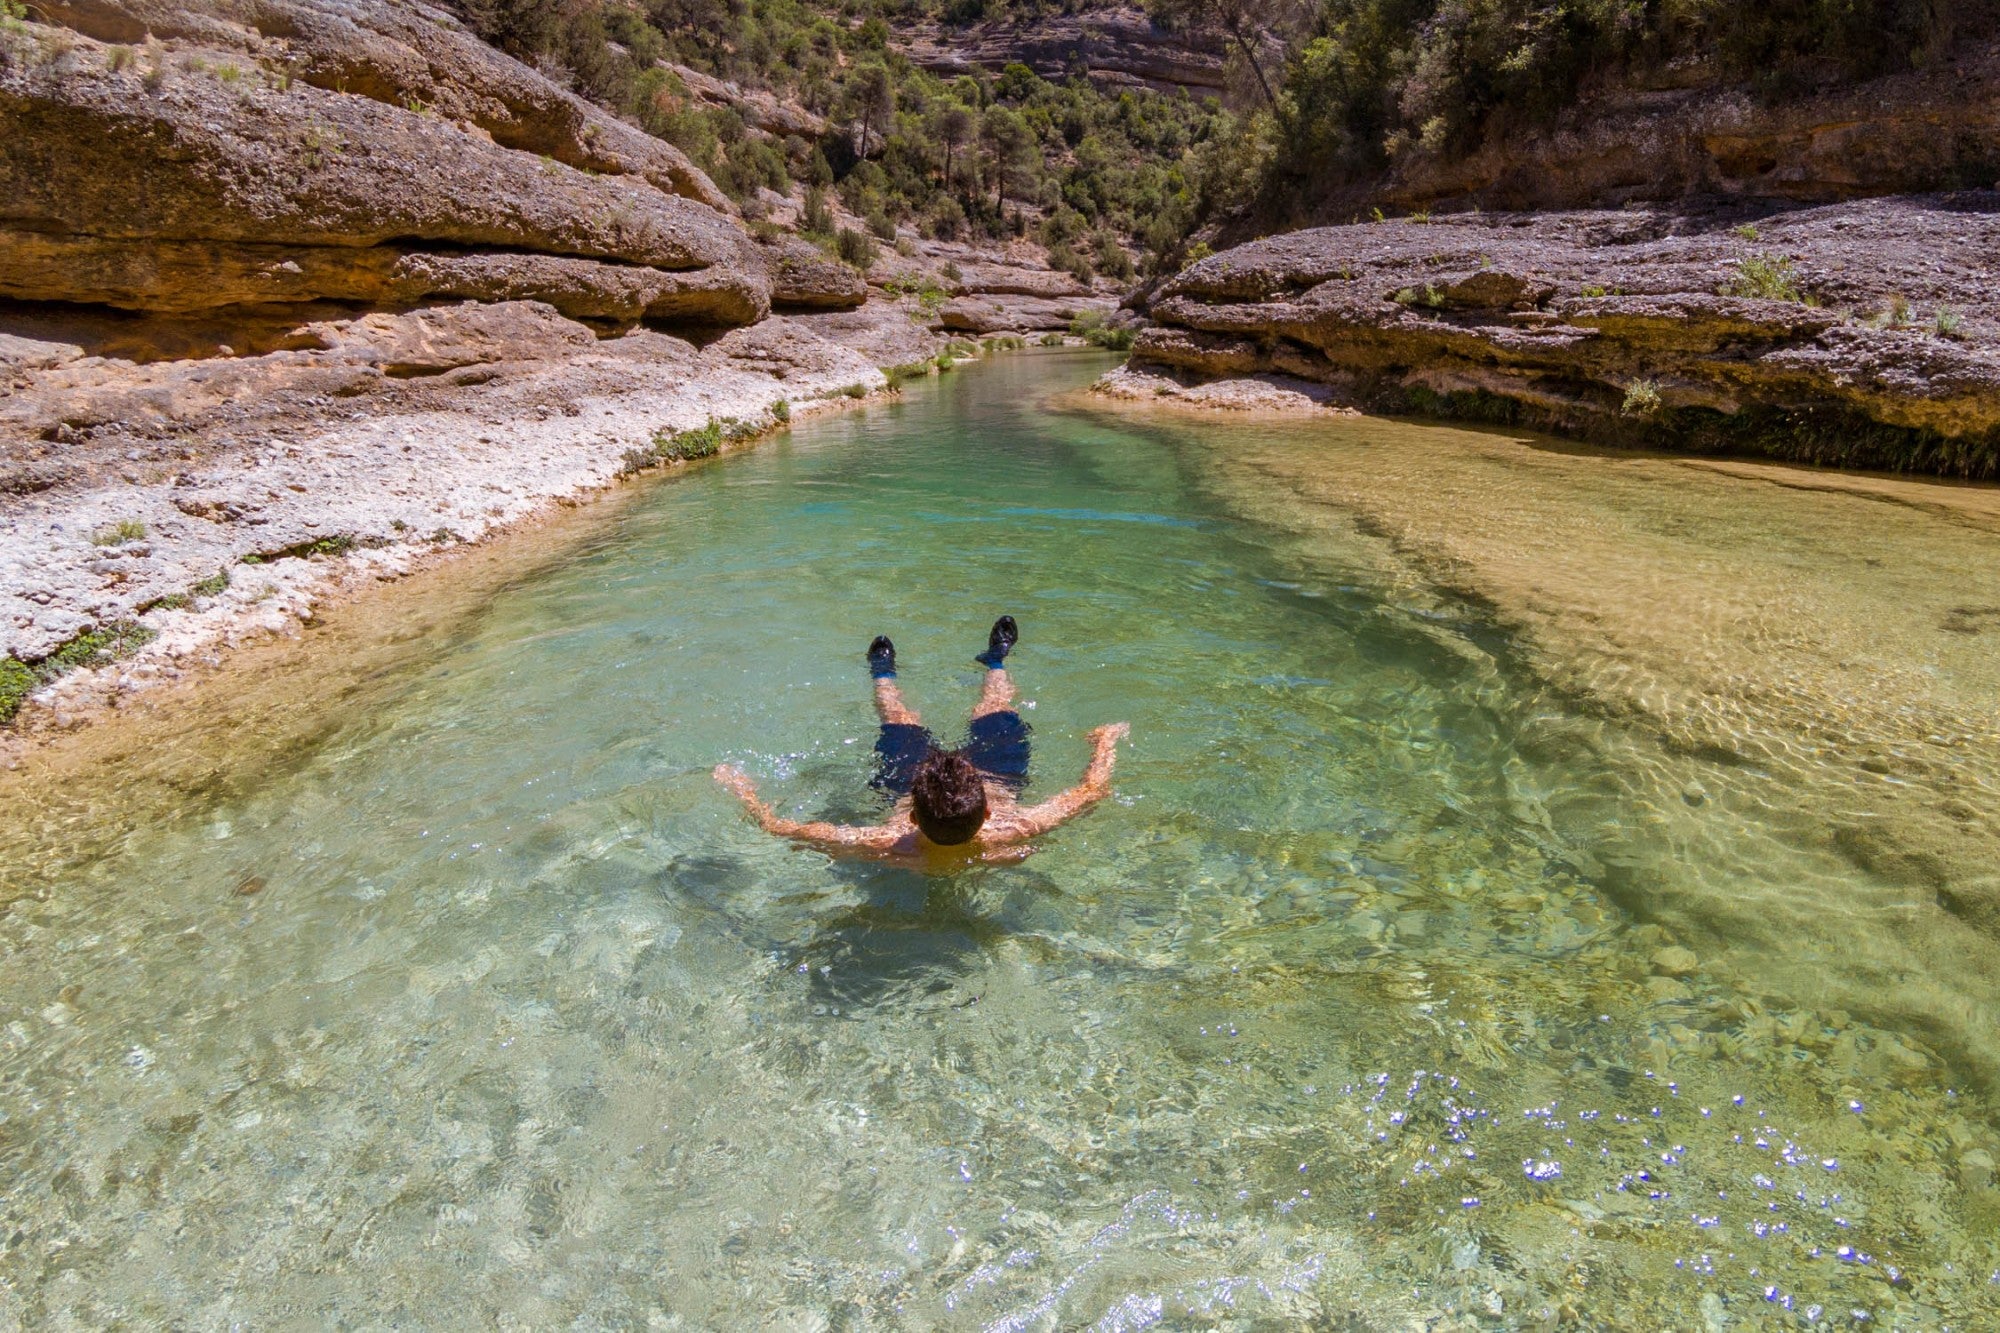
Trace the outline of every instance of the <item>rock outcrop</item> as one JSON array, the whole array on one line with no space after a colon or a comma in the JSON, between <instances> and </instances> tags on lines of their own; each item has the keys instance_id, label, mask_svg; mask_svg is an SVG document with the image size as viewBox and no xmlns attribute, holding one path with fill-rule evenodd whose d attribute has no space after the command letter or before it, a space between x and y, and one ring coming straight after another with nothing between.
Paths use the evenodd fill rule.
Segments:
<instances>
[{"instance_id":1,"label":"rock outcrop","mask_svg":"<svg viewBox=\"0 0 2000 1333\"><path fill-rule=\"evenodd\" d=\"M1983 477L2000 476L2000 284L2000 193L1889 198L1789 212L1749 222L1712 216L1627 211L1464 217L1429 223L1401 221L1304 230L1239 246L1196 263L1155 291L1133 361L1204 377L1275 372L1335 386L1362 405L1529 423L1631 442Z\"/></svg>"},{"instance_id":2,"label":"rock outcrop","mask_svg":"<svg viewBox=\"0 0 2000 1333\"><path fill-rule=\"evenodd\" d=\"M1370 203L1407 210L1455 200L1509 210L1599 207L1693 196L1810 203L1943 189L1992 187L2000 177L2000 47L1970 39L1916 71L1775 102L1688 70L1678 86L1612 89L1581 101L1548 131L1496 133L1481 149L1460 157L1407 153L1386 180L1364 183L1349 203L1359 213Z\"/></svg>"},{"instance_id":3,"label":"rock outcrop","mask_svg":"<svg viewBox=\"0 0 2000 1333\"><path fill-rule=\"evenodd\" d=\"M754 322L770 308L768 267L739 225L713 207L723 200L675 148L607 118L422 7L279 0L186 7L127 0L90 0L49 10L76 29L16 23L0 66L0 296L168 314L324 300L396 308L436 299L542 300L573 317L628 324L642 318L721 326Z\"/></svg>"},{"instance_id":4,"label":"rock outcrop","mask_svg":"<svg viewBox=\"0 0 2000 1333\"><path fill-rule=\"evenodd\" d=\"M875 364L838 326L769 318L700 346L648 327L607 338L540 302L459 303L307 323L282 348L257 355L170 360L139 366L88 354L84 345L0 336L0 658L35 663L94 627L137 623L168 638L188 629L183 649L205 651L226 620L202 621L201 608L251 598L219 590L270 570L292 580L311 557L353 551L394 560L486 532L550 499L604 484L646 449L653 431L728 417L766 420L779 398L805 413L816 402L884 384ZM903 337L926 340L922 348L892 350L904 361L935 353L935 340L890 309Z\"/></svg>"},{"instance_id":5,"label":"rock outcrop","mask_svg":"<svg viewBox=\"0 0 2000 1333\"><path fill-rule=\"evenodd\" d=\"M945 28L933 23L916 24L894 39L896 45L913 63L947 77L979 69L994 74L1010 63L1025 64L1042 78L1060 82L1079 70L1100 86L1147 87L1163 91L1184 90L1197 97L1223 94L1228 84L1223 43L1215 32L1172 32L1157 26L1140 7L1115 6L1070 14L1039 15L1030 20L993 20L962 28Z\"/></svg>"}]
</instances>

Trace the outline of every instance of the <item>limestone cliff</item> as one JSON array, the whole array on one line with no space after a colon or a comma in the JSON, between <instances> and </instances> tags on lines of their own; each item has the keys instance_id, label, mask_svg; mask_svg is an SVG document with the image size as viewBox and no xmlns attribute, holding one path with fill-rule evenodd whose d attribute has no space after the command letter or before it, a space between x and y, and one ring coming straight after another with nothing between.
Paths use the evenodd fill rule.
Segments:
<instances>
[{"instance_id":1,"label":"limestone cliff","mask_svg":"<svg viewBox=\"0 0 2000 1333\"><path fill-rule=\"evenodd\" d=\"M1012 62L1023 64L1045 79L1059 81L1079 72L1102 86L1182 90L1196 97L1222 94L1228 86L1224 46L1213 31L1175 32L1163 29L1137 6L1113 5L1070 13L994 19L960 28L925 21L897 34L896 45L913 63L946 76L980 70L993 74Z\"/></svg>"},{"instance_id":2,"label":"limestone cliff","mask_svg":"<svg viewBox=\"0 0 2000 1333\"><path fill-rule=\"evenodd\" d=\"M445 14L421 6L280 0L166 6L143 0L86 0L36 11L57 23L12 23L0 43L0 297L168 314L319 301L402 307L433 299L541 300L574 317L629 324L641 318L723 326L754 322L770 308L773 267L723 209L727 202L678 150L612 119L457 29Z\"/></svg>"},{"instance_id":3,"label":"limestone cliff","mask_svg":"<svg viewBox=\"0 0 2000 1333\"><path fill-rule=\"evenodd\" d=\"M2000 255L2000 193L1889 198L1780 213L1749 223L1701 212L1639 211L1462 216L1429 224L1406 220L1304 230L1236 247L1189 267L1154 294L1134 362L1204 376L1280 373L1331 385L1357 404L1540 425L1629 442L1981 477L2000 476L2000 300L1991 278Z\"/></svg>"}]
</instances>

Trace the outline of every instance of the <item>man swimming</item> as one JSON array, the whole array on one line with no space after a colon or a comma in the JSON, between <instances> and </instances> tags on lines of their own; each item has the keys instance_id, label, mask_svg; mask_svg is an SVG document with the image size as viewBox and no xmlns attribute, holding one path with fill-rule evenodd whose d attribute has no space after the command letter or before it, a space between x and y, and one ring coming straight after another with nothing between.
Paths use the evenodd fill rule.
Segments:
<instances>
[{"instance_id":1,"label":"man swimming","mask_svg":"<svg viewBox=\"0 0 2000 1333\"><path fill-rule=\"evenodd\" d=\"M958 859L1019 860L1034 851L1024 844L1089 808L1108 794L1117 741L1129 734L1128 723L1109 724L1089 732L1095 751L1078 785L1034 806L1021 806L1016 799L1028 778L1029 728L1012 705L1015 692L1003 662L1019 638L1014 618L1004 615L992 626L987 651L976 658L988 669L968 726L968 744L957 750L942 749L899 692L893 642L879 635L866 651L881 728L876 747L876 772L870 784L897 801L889 817L880 825L854 826L786 820L758 797L754 784L740 769L724 764L713 770L717 782L738 795L764 830L834 853L920 863Z\"/></svg>"}]
</instances>

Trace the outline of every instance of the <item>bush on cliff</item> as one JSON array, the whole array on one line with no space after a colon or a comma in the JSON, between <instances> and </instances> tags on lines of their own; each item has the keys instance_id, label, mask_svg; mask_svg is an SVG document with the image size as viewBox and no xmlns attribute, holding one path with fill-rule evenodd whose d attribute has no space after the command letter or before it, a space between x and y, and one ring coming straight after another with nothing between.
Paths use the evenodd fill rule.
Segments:
<instances>
[{"instance_id":1,"label":"bush on cliff","mask_svg":"<svg viewBox=\"0 0 2000 1333\"><path fill-rule=\"evenodd\" d=\"M1033 214L1073 213L1084 225L1070 244L1076 270L1092 262L1075 243L1088 233L1109 233L1112 245L1092 244L1106 272L1130 265L1121 237L1155 256L1172 251L1227 190L1204 190L1203 146L1224 140L1229 119L1214 101L1138 90L1102 91L1081 76L1050 83L1022 65L946 79L917 67L889 45L890 23L947 9L939 0L865 0L836 7L789 0L643 0L580 0L558 6L535 0L460 0L460 10L480 35L680 147L751 214L762 216L761 189L788 191L797 183L837 189L843 203L886 241L905 223L943 239L1018 235ZM663 61L772 92L828 121L819 139L754 130L736 108L705 105ZM831 220L818 217L802 229L832 235ZM980 10L1029 9L1033 7L990 0Z\"/></svg>"}]
</instances>

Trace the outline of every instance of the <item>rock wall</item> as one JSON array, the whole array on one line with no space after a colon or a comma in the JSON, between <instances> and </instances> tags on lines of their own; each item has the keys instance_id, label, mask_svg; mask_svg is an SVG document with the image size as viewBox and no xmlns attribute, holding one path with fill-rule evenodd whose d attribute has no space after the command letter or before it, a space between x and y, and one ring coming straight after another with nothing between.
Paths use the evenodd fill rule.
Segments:
<instances>
[{"instance_id":1,"label":"rock wall","mask_svg":"<svg viewBox=\"0 0 2000 1333\"><path fill-rule=\"evenodd\" d=\"M1194 96L1223 95L1227 87L1225 51L1218 34L1170 32L1155 25L1141 8L1123 5L1023 20L995 20L957 29L924 22L897 34L893 44L915 64L947 77L979 69L994 74L1009 63L1023 63L1045 79L1060 81L1079 69L1100 86L1147 87L1162 91L1184 90Z\"/></svg>"},{"instance_id":2,"label":"rock wall","mask_svg":"<svg viewBox=\"0 0 2000 1333\"><path fill-rule=\"evenodd\" d=\"M1385 180L1365 182L1336 207L1364 213L1371 203L1402 210L1465 201L1509 210L1602 207L1691 196L1810 203L1901 193L1994 186L2000 179L2000 50L1988 41L1972 41L1917 71L1774 102L1691 71L1679 87L1613 89L1582 101L1548 132L1498 132L1477 152L1450 159L1411 153Z\"/></svg>"},{"instance_id":3,"label":"rock wall","mask_svg":"<svg viewBox=\"0 0 2000 1333\"><path fill-rule=\"evenodd\" d=\"M611 119L462 31L440 10L375 1L217 0L185 7L142 0L82 0L35 10L55 22L13 23L0 38L0 298L107 306L164 315L323 301L396 307L437 299L542 300L570 317L629 324L642 318L716 327L752 323L769 311L775 264L723 210L727 201L675 148Z\"/></svg>"},{"instance_id":4,"label":"rock wall","mask_svg":"<svg viewBox=\"0 0 2000 1333\"><path fill-rule=\"evenodd\" d=\"M1360 405L1530 423L1631 442L1983 477L2000 476L2000 287L2000 194L1988 192L1888 198L1793 211L1748 222L1708 213L1583 212L1386 222L1304 230L1239 246L1194 264L1155 292L1133 362L1200 377L1278 373L1333 386Z\"/></svg>"}]
</instances>

